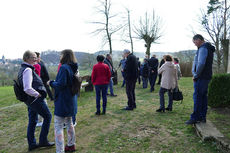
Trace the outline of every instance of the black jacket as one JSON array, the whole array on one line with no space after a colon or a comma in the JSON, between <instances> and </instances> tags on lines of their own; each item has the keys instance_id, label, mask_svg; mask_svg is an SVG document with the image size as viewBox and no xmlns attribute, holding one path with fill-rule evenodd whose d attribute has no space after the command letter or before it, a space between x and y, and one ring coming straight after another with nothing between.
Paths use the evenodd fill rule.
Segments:
<instances>
[{"instance_id":1,"label":"black jacket","mask_svg":"<svg viewBox=\"0 0 230 153\"><path fill-rule=\"evenodd\" d=\"M158 59L154 57L151 57L149 61L150 74L157 74L158 72L157 73L158 67ZM154 71L153 73L151 72Z\"/></svg>"},{"instance_id":2,"label":"black jacket","mask_svg":"<svg viewBox=\"0 0 230 153\"><path fill-rule=\"evenodd\" d=\"M46 84L47 81L51 79L50 78L46 67L45 68L45 64L41 61L38 63L41 67L41 72L40 76L44 84Z\"/></svg>"},{"instance_id":3,"label":"black jacket","mask_svg":"<svg viewBox=\"0 0 230 153\"><path fill-rule=\"evenodd\" d=\"M134 80L136 81L138 77L138 64L136 56L132 55L134 54L129 54L127 57L127 58L124 70L125 74L124 72L125 75L124 76L125 80L130 80L128 81Z\"/></svg>"}]
</instances>

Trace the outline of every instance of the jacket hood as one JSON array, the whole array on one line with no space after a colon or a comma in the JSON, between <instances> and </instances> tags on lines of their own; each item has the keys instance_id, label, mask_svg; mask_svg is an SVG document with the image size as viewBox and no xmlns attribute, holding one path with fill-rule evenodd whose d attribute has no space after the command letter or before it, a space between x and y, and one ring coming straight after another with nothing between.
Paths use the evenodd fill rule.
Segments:
<instances>
[{"instance_id":1,"label":"jacket hood","mask_svg":"<svg viewBox=\"0 0 230 153\"><path fill-rule=\"evenodd\" d=\"M174 64L172 62L168 61L167 62L166 60L165 65L169 67L174 67Z\"/></svg>"},{"instance_id":2,"label":"jacket hood","mask_svg":"<svg viewBox=\"0 0 230 153\"><path fill-rule=\"evenodd\" d=\"M76 63L69 63L68 65L70 66L74 73L76 73L78 69L78 64Z\"/></svg>"},{"instance_id":3,"label":"jacket hood","mask_svg":"<svg viewBox=\"0 0 230 153\"><path fill-rule=\"evenodd\" d=\"M213 52L215 52L215 47L208 42L204 43L204 46L209 50Z\"/></svg>"}]
</instances>

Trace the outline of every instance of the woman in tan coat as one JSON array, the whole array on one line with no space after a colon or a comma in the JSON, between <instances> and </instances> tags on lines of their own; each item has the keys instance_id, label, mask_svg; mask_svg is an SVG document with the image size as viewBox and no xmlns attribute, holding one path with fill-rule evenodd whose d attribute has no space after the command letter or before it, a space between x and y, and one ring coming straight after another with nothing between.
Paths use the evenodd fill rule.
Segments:
<instances>
[{"instance_id":1,"label":"woman in tan coat","mask_svg":"<svg viewBox=\"0 0 230 153\"><path fill-rule=\"evenodd\" d=\"M166 110L171 111L172 111L173 98L173 94L172 93L173 89L177 86L177 70L174 64L173 63L173 58L169 55L165 55L164 57L165 63L159 68L158 73L158 74L162 74L161 87L159 92L160 100L160 108L155 111L160 112L165 112L165 104L164 96L165 92L168 92L168 99L169 97L168 104L168 108L167 106Z\"/></svg>"}]
</instances>

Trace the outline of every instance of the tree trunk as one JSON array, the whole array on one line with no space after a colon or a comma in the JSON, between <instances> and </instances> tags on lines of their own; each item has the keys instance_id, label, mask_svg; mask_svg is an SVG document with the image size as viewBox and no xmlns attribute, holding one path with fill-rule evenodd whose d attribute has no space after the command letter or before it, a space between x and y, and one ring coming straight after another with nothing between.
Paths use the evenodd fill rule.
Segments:
<instances>
[{"instance_id":1,"label":"tree trunk","mask_svg":"<svg viewBox=\"0 0 230 153\"><path fill-rule=\"evenodd\" d=\"M146 55L148 55L148 60L150 57L150 53L151 43L146 43Z\"/></svg>"},{"instance_id":2,"label":"tree trunk","mask_svg":"<svg viewBox=\"0 0 230 153\"><path fill-rule=\"evenodd\" d=\"M229 41L230 40L226 39L221 41L223 52L223 60L224 72L227 73L228 67L228 57L229 45Z\"/></svg>"},{"instance_id":3,"label":"tree trunk","mask_svg":"<svg viewBox=\"0 0 230 153\"><path fill-rule=\"evenodd\" d=\"M228 53L228 60L229 58L228 63L227 73L230 73L230 42L229 40Z\"/></svg>"}]
</instances>

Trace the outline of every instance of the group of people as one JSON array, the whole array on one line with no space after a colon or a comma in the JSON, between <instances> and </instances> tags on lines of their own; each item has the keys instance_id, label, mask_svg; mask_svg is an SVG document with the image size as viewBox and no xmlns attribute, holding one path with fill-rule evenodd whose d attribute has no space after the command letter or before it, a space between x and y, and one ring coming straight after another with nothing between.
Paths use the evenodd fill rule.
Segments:
<instances>
[{"instance_id":1,"label":"group of people","mask_svg":"<svg viewBox=\"0 0 230 153\"><path fill-rule=\"evenodd\" d=\"M34 52L26 51L23 56L23 62L18 74L18 80L28 97L27 101L25 103L28 107L28 111L29 121L27 131L27 138L29 147L29 151L33 150L39 147L50 147L56 145L56 152L59 153L76 150L75 142L76 143L75 131L72 117L77 115L77 95L71 92L72 83L74 75L78 70L78 66L76 58L72 50L62 50L60 58L60 66L55 80L42 80L42 76L37 69L41 72L42 66L35 65L41 62L38 60L39 56ZM159 112L172 111L173 100L172 97L172 90L178 86L178 79L181 75L178 76L178 60L169 55L165 55L158 70L158 60L154 55L149 59L145 58L143 64L139 66L137 58L129 50L125 49L123 52L123 61L121 62L122 70L121 69L124 80L121 87L126 87L127 100L127 106L122 109L125 110L132 110L137 109L135 93L135 87L139 74L141 74L143 83L143 88L147 88L148 78L150 82L150 91L154 92L154 86L156 81L157 75L161 76L160 89L159 93L160 99L160 107L155 111ZM215 49L210 43L206 43L201 35L198 34L193 37L193 42L198 48L194 61L192 70L194 85L194 92L193 96L194 102L194 110L186 124L194 124L200 122L206 122L207 104L207 92L208 84L212 76L212 69L213 53ZM98 55L97 58L98 63L94 65L92 70L91 79L96 91L96 110L95 115L106 115L107 95L115 97L116 96L113 92L113 83L112 79L113 73L113 66L110 53L105 57L102 55ZM48 135L52 116L45 100L47 93L47 89L50 85L55 91L54 98L54 119L55 143L48 141ZM42 116L44 121L42 125L38 144L36 141L35 136L35 130L38 118L38 114ZM64 135L63 131L64 123L67 127L67 143L64 147ZM167 108L165 108L164 95L167 91L169 99ZM100 102L101 96L103 103L101 112ZM110 90L110 94L108 94L108 87Z\"/></svg>"}]
</instances>

